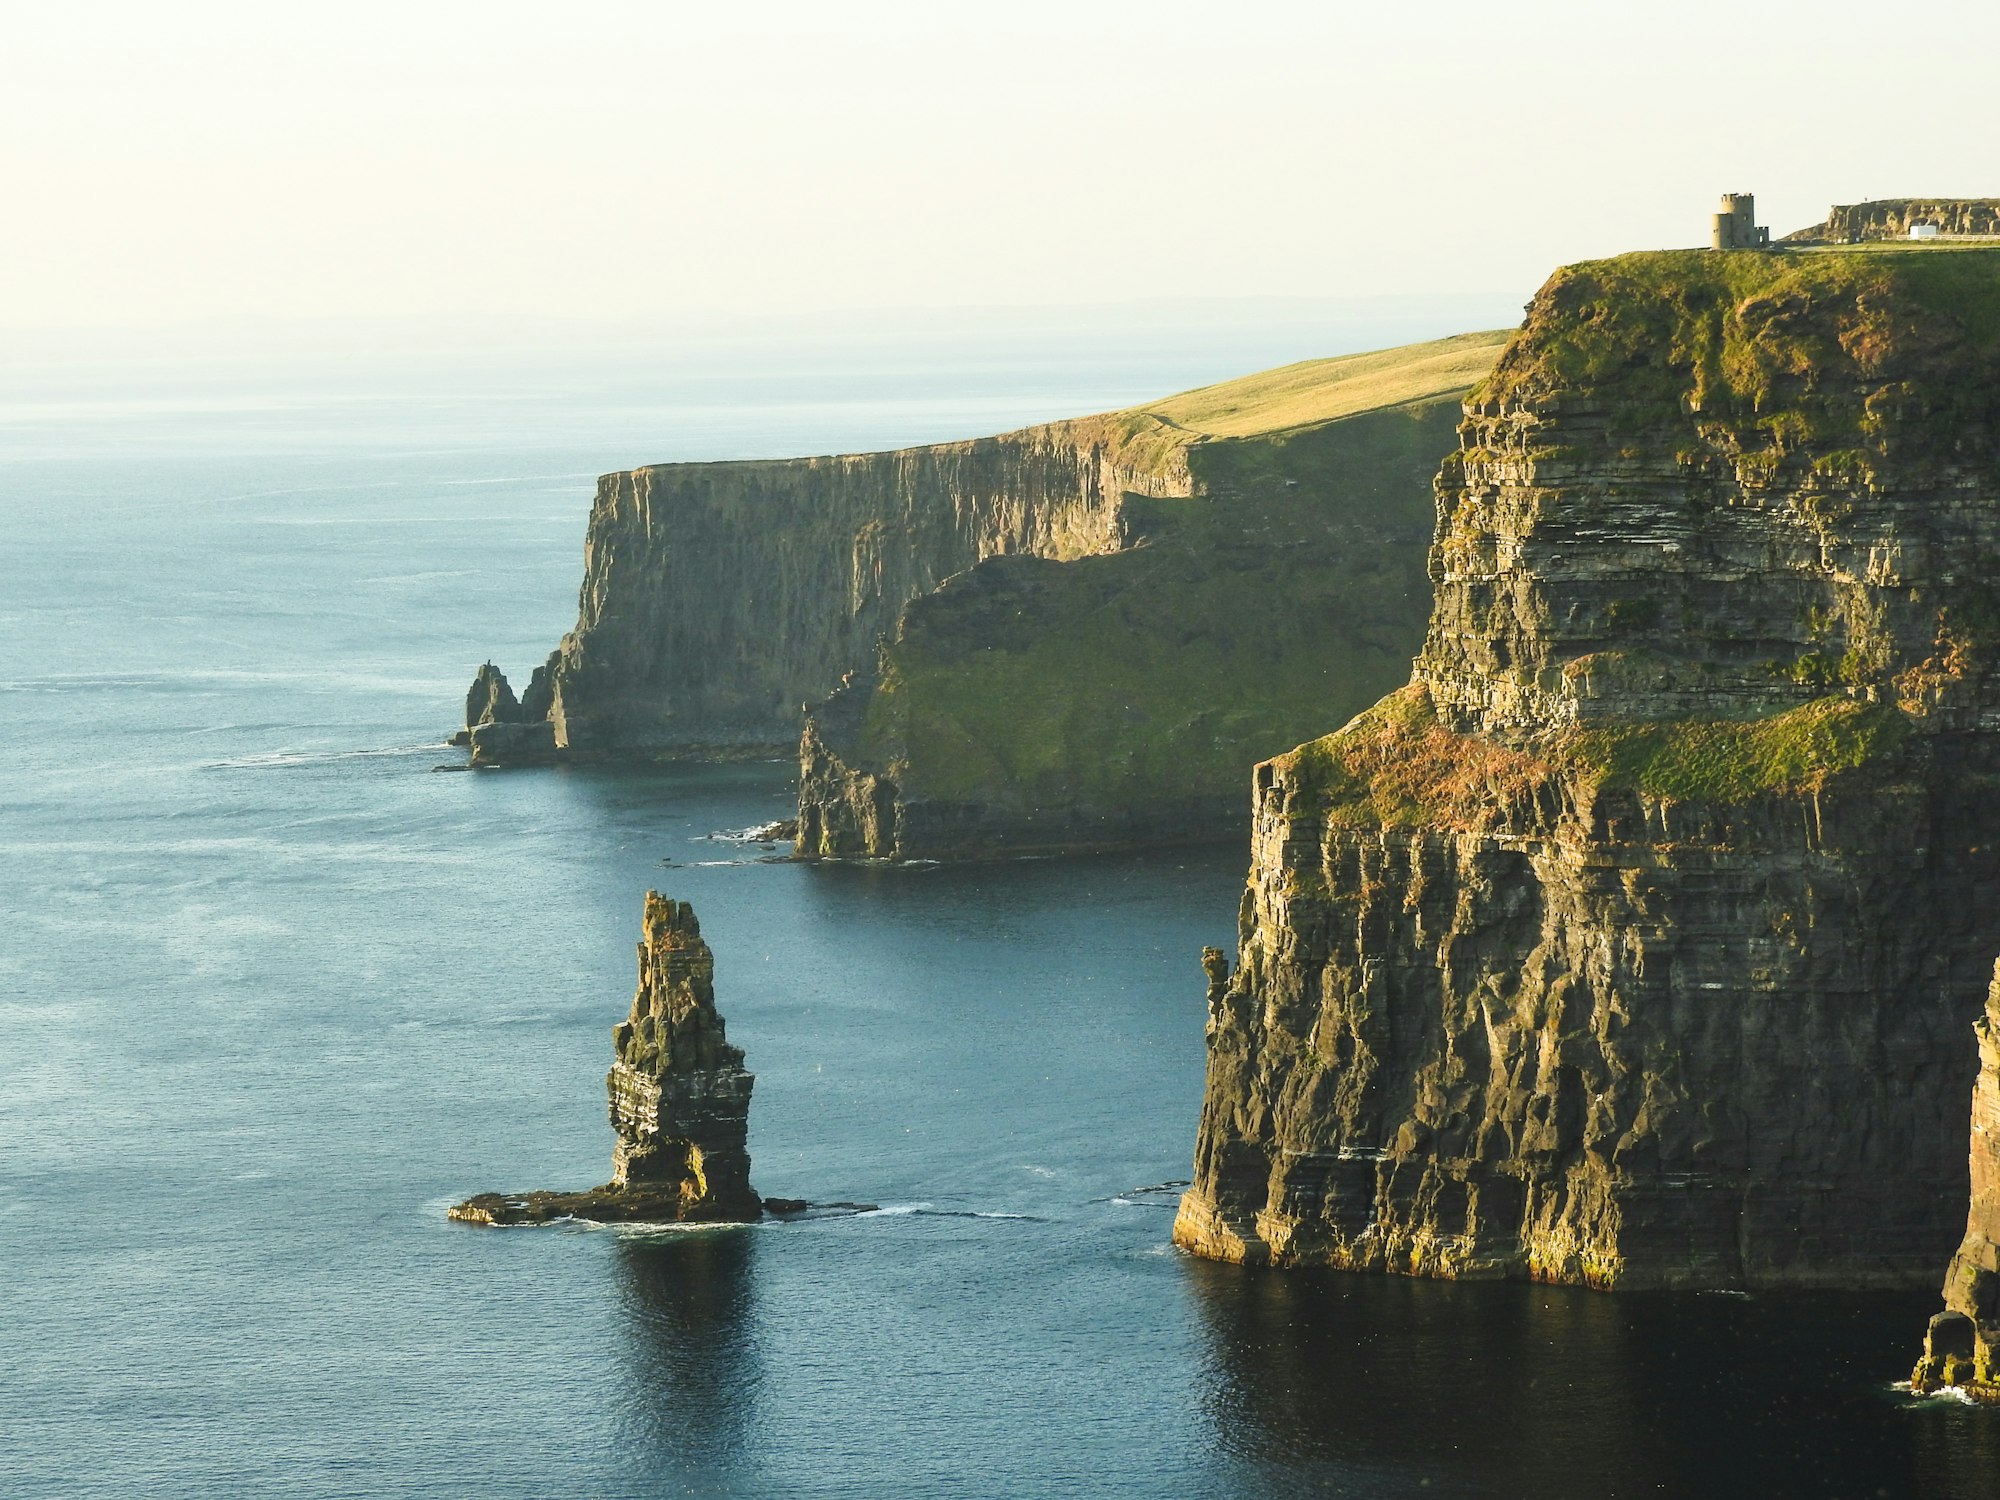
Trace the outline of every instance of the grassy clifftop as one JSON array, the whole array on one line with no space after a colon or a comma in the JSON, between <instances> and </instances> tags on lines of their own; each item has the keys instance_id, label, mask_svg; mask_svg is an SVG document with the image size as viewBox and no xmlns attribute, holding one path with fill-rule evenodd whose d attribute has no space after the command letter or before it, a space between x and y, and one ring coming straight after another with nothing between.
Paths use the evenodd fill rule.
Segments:
<instances>
[{"instance_id":1,"label":"grassy clifftop","mask_svg":"<svg viewBox=\"0 0 2000 1500\"><path fill-rule=\"evenodd\" d=\"M1493 367L1513 330L1468 333L1399 348L1303 362L1179 394L1134 410L1199 437L1236 438L1269 435L1468 389L1478 384Z\"/></svg>"},{"instance_id":2,"label":"grassy clifftop","mask_svg":"<svg viewBox=\"0 0 2000 1500\"><path fill-rule=\"evenodd\" d=\"M1051 424L1049 430L1075 442L1101 444L1114 461L1129 468L1165 474L1186 466L1191 448L1216 440L1278 436L1367 412L1460 394L1479 383L1491 371L1511 330L1470 333L1391 349L1302 362L1192 390L1116 412Z\"/></svg>"},{"instance_id":3,"label":"grassy clifftop","mask_svg":"<svg viewBox=\"0 0 2000 1500\"><path fill-rule=\"evenodd\" d=\"M1910 733L1910 719L1893 707L1832 696L1752 721L1657 721L1588 729L1568 729L1526 747L1448 730L1437 721L1424 688L1414 683L1380 701L1340 730L1274 759L1272 769L1301 795L1295 808L1321 818L1331 827L1412 827L1473 832L1503 826L1518 803L1563 782L1584 792L1624 789L1654 799L1733 805L1775 795L1811 794L1855 773L1894 773L1896 751Z\"/></svg>"},{"instance_id":4,"label":"grassy clifftop","mask_svg":"<svg viewBox=\"0 0 2000 1500\"><path fill-rule=\"evenodd\" d=\"M1824 440L1863 445L1882 430L1882 407L1917 398L1950 425L1970 406L1991 406L1995 392L1972 374L1991 375L2000 356L2000 248L1872 245L1787 253L1686 251L1639 253L1562 268L1531 303L1527 322L1475 399L1509 402L1557 389L1588 389L1596 398L1637 407L1688 406L1790 444Z\"/></svg>"},{"instance_id":5,"label":"grassy clifftop","mask_svg":"<svg viewBox=\"0 0 2000 1500\"><path fill-rule=\"evenodd\" d=\"M1785 252L1650 252L1561 268L1537 294L1523 328L1470 401L1465 448L1446 479L1433 630L1415 682L1339 731L1276 760L1275 771L1301 794L1295 805L1335 824L1476 827L1501 823L1534 788L1552 783L1729 807L1772 796L1813 794L1836 780L1897 772L1900 745L1917 729L1975 725L2000 643L2000 609L1979 558L1993 545L2000 445L2000 248L1873 246Z\"/></svg>"}]
</instances>

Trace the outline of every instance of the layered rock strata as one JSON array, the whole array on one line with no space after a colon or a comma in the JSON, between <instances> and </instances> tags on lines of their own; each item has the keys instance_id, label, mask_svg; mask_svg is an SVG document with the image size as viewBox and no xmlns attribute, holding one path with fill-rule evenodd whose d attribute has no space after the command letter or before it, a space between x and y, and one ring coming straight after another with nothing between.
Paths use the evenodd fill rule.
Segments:
<instances>
[{"instance_id":1,"label":"layered rock strata","mask_svg":"<svg viewBox=\"0 0 2000 1500\"><path fill-rule=\"evenodd\" d=\"M613 1030L615 1060L607 1079L610 1120L616 1135L611 1181L590 1191L478 1195L450 1209L452 1219L495 1225L537 1223L568 1216L603 1221L688 1222L756 1220L764 1208L748 1181L747 1120L754 1078L744 1067L742 1051L727 1042L725 1024L713 1001L714 960L691 907L648 891L644 913L644 939L639 946L639 982L629 1017Z\"/></svg>"},{"instance_id":2,"label":"layered rock strata","mask_svg":"<svg viewBox=\"0 0 2000 1500\"><path fill-rule=\"evenodd\" d=\"M1969 1161L1970 1199L1963 1240L1947 1271L1943 1291L1946 1308L1930 1321L1922 1357L1912 1375L1912 1388L1922 1394L1951 1388L1985 1403L2000 1403L2000 968L1996 970L1984 1013L1974 1029L1980 1067L1972 1094Z\"/></svg>"},{"instance_id":3,"label":"layered rock strata","mask_svg":"<svg viewBox=\"0 0 2000 1500\"><path fill-rule=\"evenodd\" d=\"M546 664L550 695L545 711L557 749L576 755L701 758L790 751L796 747L802 702L828 694L846 672L866 666L907 601L991 554L1078 556L1119 546L1125 497L1185 494L1189 479L1172 446L1145 427L1111 417L1057 423L991 438L883 453L780 460L658 465L602 477L588 524L578 622Z\"/></svg>"},{"instance_id":4,"label":"layered rock strata","mask_svg":"<svg viewBox=\"0 0 2000 1500\"><path fill-rule=\"evenodd\" d=\"M505 675L489 661L478 670L467 695L464 730L453 736L451 743L470 747L472 765L539 763L553 758L557 746L549 718L551 690L548 667L536 668L524 697L517 700Z\"/></svg>"},{"instance_id":5,"label":"layered rock strata","mask_svg":"<svg viewBox=\"0 0 2000 1500\"><path fill-rule=\"evenodd\" d=\"M1336 734L1259 766L1238 964L1210 957L1208 1090L1176 1241L1210 1257L1451 1277L1523 1277L1618 1288L1907 1285L1934 1277L1962 1223L1967 1058L1962 1043L2000 946L1999 777L2000 254L1845 252L1808 255L1684 253L1637 256L1565 269L1544 287L1490 381L1466 403L1459 450L1438 476L1432 623L1411 684Z\"/></svg>"}]
</instances>

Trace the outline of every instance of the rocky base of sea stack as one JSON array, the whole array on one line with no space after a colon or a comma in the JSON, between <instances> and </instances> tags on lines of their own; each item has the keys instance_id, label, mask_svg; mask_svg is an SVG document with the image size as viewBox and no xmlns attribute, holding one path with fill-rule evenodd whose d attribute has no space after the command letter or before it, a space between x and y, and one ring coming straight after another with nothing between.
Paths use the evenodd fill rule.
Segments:
<instances>
[{"instance_id":1,"label":"rocky base of sea stack","mask_svg":"<svg viewBox=\"0 0 2000 1500\"><path fill-rule=\"evenodd\" d=\"M1996 1346L1981 1334L1980 1326L1964 1314L1949 1310L1933 1316L1926 1336L1923 1355L1912 1375L1911 1386L1914 1393L1929 1395L1948 1391L1983 1405L2000 1405L2000 1369L1995 1369Z\"/></svg>"},{"instance_id":2,"label":"rocky base of sea stack","mask_svg":"<svg viewBox=\"0 0 2000 1500\"><path fill-rule=\"evenodd\" d=\"M484 1193L452 1206L447 1215L451 1220L496 1227L532 1226L566 1220L611 1224L668 1223L748 1223L767 1215L781 1219L872 1212L877 1205L847 1202L816 1204L802 1199L766 1198L722 1211L722 1206L697 1200L691 1203L685 1195L660 1185L625 1187L610 1183L584 1192L537 1191L523 1194Z\"/></svg>"},{"instance_id":3,"label":"rocky base of sea stack","mask_svg":"<svg viewBox=\"0 0 2000 1500\"><path fill-rule=\"evenodd\" d=\"M455 1205L447 1213L452 1220L496 1226L535 1225L568 1218L607 1223L660 1222L751 1222L763 1214L762 1201L728 1206L693 1201L675 1184L651 1184L628 1188L610 1184L580 1192L535 1191L523 1194L484 1193Z\"/></svg>"}]
</instances>

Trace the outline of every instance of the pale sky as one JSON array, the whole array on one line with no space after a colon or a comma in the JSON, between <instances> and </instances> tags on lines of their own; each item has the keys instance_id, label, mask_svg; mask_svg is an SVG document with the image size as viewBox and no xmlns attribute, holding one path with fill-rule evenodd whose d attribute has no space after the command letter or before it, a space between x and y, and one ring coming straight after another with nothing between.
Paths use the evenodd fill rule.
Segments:
<instances>
[{"instance_id":1,"label":"pale sky","mask_svg":"<svg viewBox=\"0 0 2000 1500\"><path fill-rule=\"evenodd\" d=\"M1650 5L1486 0L1375 5L994 0L980 7L878 0L802 4L341 0L341 4L12 0L0 50L1 328L142 327L198 321L448 317L588 320L821 309L1089 304L1160 298L1531 291L1557 263L1622 250L1701 242L1718 193L1747 188L1780 233L1818 219L1831 202L1916 193L2000 196L1993 72L2000 61L2000 6L1932 0L1895 4L1690 0Z\"/></svg>"}]
</instances>

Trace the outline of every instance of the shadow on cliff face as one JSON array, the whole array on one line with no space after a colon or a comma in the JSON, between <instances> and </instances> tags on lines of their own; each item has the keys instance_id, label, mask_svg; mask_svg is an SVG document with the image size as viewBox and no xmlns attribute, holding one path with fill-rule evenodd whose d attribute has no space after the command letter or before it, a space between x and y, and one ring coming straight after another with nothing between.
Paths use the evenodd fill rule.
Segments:
<instances>
[{"instance_id":1,"label":"shadow on cliff face","mask_svg":"<svg viewBox=\"0 0 2000 1500\"><path fill-rule=\"evenodd\" d=\"M739 1468L753 1424L763 1369L751 1330L757 1234L753 1232L686 1232L660 1240L621 1242L616 1251L625 1335L616 1355L627 1369L621 1386L631 1394L619 1426L630 1459L640 1471L661 1476L727 1476Z\"/></svg>"},{"instance_id":2,"label":"shadow on cliff face","mask_svg":"<svg viewBox=\"0 0 2000 1500\"><path fill-rule=\"evenodd\" d=\"M1604 1293L1518 1284L1460 1284L1306 1271L1261 1272L1187 1261L1207 1338L1203 1403L1215 1444L1262 1479L1267 1494L1542 1496L1563 1500L1639 1495L1902 1497L1918 1475L1928 1497L1988 1497L2000 1468L2000 1417L1946 1401L1918 1402L1895 1392L1913 1315L1929 1303L1921 1294L1726 1296Z\"/></svg>"}]
</instances>

